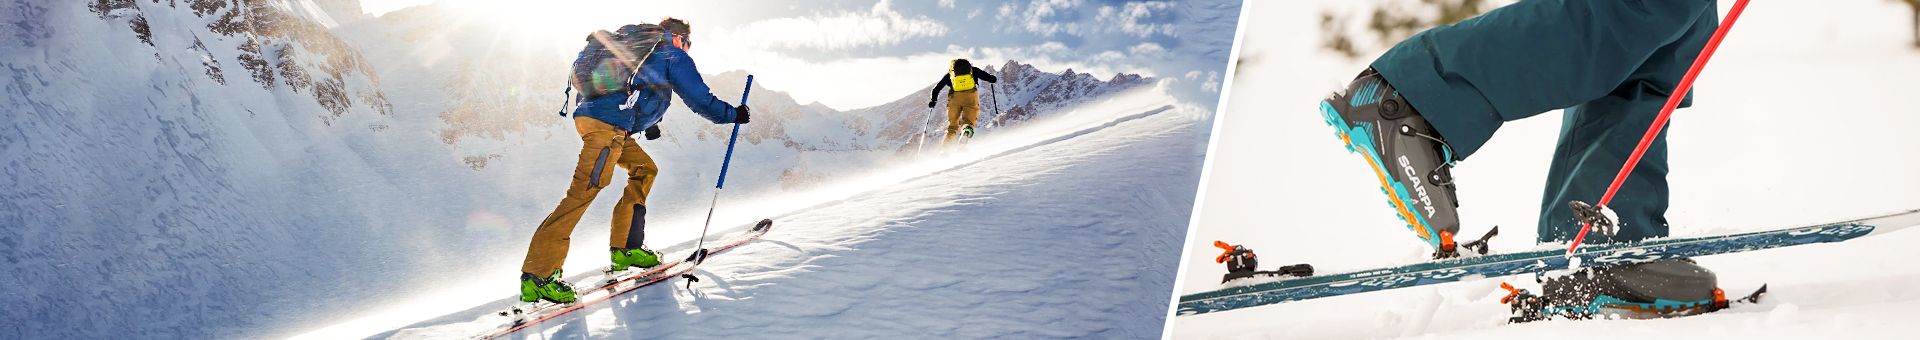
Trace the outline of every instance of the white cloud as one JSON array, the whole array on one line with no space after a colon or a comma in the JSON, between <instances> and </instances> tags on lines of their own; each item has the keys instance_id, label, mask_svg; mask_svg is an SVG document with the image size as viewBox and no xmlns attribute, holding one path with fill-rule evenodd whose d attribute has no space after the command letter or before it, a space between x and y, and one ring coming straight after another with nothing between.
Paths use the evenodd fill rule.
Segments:
<instances>
[{"instance_id":1,"label":"white cloud","mask_svg":"<svg viewBox=\"0 0 1920 340\"><path fill-rule=\"evenodd\" d=\"M1033 52L1043 54L1062 54L1070 51L1070 49L1062 43L1054 41L1049 41L1033 47Z\"/></svg>"},{"instance_id":2,"label":"white cloud","mask_svg":"<svg viewBox=\"0 0 1920 340\"><path fill-rule=\"evenodd\" d=\"M1080 35L1081 24L1076 22L1061 22L1049 20L1081 4L1081 0L1034 0L1027 7L1026 11L1020 13L1018 18L1007 18L1013 15L1011 7L1002 6L1002 19L1016 19L1020 22L1020 26L1032 32L1049 36L1058 33L1065 33L1075 35Z\"/></svg>"},{"instance_id":3,"label":"white cloud","mask_svg":"<svg viewBox=\"0 0 1920 340\"><path fill-rule=\"evenodd\" d=\"M1195 70L1197 71L1192 71L1185 74L1184 78L1190 80L1196 80L1199 76L1203 74L1203 72Z\"/></svg>"},{"instance_id":4,"label":"white cloud","mask_svg":"<svg viewBox=\"0 0 1920 340\"><path fill-rule=\"evenodd\" d=\"M1128 56L1117 51L1106 51L1087 57L1087 60L1094 63L1110 63L1128 59Z\"/></svg>"},{"instance_id":5,"label":"white cloud","mask_svg":"<svg viewBox=\"0 0 1920 340\"><path fill-rule=\"evenodd\" d=\"M945 35L949 30L946 26L926 16L908 17L892 10L890 0L881 0L866 12L842 12L804 17L782 18L753 22L731 31L721 33L725 38L754 47L793 47L826 50L840 50L859 47L892 45L908 39L923 37L936 37Z\"/></svg>"},{"instance_id":6,"label":"white cloud","mask_svg":"<svg viewBox=\"0 0 1920 340\"><path fill-rule=\"evenodd\" d=\"M1158 44L1149 42L1137 45L1129 48L1129 52L1136 58L1153 59L1166 59L1170 57L1168 50Z\"/></svg>"},{"instance_id":7,"label":"white cloud","mask_svg":"<svg viewBox=\"0 0 1920 340\"><path fill-rule=\"evenodd\" d=\"M1103 6L1091 10L1092 20L1085 20L1081 16L1073 15L1072 11L1085 11L1082 0L1034 0L1021 11L1010 4L1000 6L999 20L1013 22L1015 27L1034 33L1046 36L1057 34L1084 36L1118 32L1143 38L1157 34L1174 36L1177 25L1172 23L1142 23L1157 14L1175 6L1173 2L1161 1L1129 2L1119 7Z\"/></svg>"},{"instance_id":8,"label":"white cloud","mask_svg":"<svg viewBox=\"0 0 1920 340\"><path fill-rule=\"evenodd\" d=\"M1223 84L1220 73L1219 71L1209 71L1207 80L1201 87L1204 91L1216 93L1220 92Z\"/></svg>"},{"instance_id":9,"label":"white cloud","mask_svg":"<svg viewBox=\"0 0 1920 340\"><path fill-rule=\"evenodd\" d=\"M1102 8L1098 21L1106 27L1139 37L1146 37L1158 33L1174 37L1176 25L1171 23L1153 24L1144 24L1140 22L1143 18L1149 18L1155 11L1168 9L1173 7L1173 3L1160 1L1126 3L1122 9L1116 11L1109 7Z\"/></svg>"},{"instance_id":10,"label":"white cloud","mask_svg":"<svg viewBox=\"0 0 1920 340\"><path fill-rule=\"evenodd\" d=\"M947 8L955 8L955 0L940 0L938 3L940 7Z\"/></svg>"}]
</instances>

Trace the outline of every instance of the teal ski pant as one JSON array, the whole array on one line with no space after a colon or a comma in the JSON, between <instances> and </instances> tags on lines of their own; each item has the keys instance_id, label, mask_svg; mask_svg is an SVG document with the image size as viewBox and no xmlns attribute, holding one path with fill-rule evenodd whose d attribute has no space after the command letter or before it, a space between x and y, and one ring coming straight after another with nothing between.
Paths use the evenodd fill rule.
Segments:
<instances>
[{"instance_id":1,"label":"teal ski pant","mask_svg":"<svg viewBox=\"0 0 1920 340\"><path fill-rule=\"evenodd\" d=\"M1572 199L1596 204L1716 28L1719 20L1715 0L1526 0L1451 25L1431 28L1397 44L1371 64L1437 131L1453 149L1456 160L1464 160L1480 148L1503 123L1562 108L1564 117L1540 209L1537 242L1570 242L1581 228L1566 203ZM1668 205L1666 132L1662 130L1608 205L1619 217L1619 232L1612 236L1589 234L1584 243L1592 244L1634 241L1669 235L1664 214ZM1691 92L1680 107L1690 106Z\"/></svg>"}]
</instances>

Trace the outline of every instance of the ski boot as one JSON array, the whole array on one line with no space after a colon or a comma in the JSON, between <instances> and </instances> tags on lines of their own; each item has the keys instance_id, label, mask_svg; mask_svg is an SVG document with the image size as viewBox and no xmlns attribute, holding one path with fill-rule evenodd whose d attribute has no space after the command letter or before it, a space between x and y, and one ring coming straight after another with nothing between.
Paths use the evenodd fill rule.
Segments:
<instances>
[{"instance_id":1,"label":"ski boot","mask_svg":"<svg viewBox=\"0 0 1920 340\"><path fill-rule=\"evenodd\" d=\"M962 127L959 139L958 146L964 151L966 146L975 133L974 127L970 125L967 125Z\"/></svg>"},{"instance_id":2,"label":"ski boot","mask_svg":"<svg viewBox=\"0 0 1920 340\"><path fill-rule=\"evenodd\" d=\"M1308 264L1299 264L1286 266L1270 271L1257 271L1257 259L1253 252L1243 246L1231 245L1217 240L1213 245L1224 250L1223 254L1216 257L1216 263L1225 263L1228 267L1228 273L1223 276L1222 284L1237 279L1259 276L1272 277L1307 277L1313 275L1313 267Z\"/></svg>"},{"instance_id":3,"label":"ski boot","mask_svg":"<svg viewBox=\"0 0 1920 340\"><path fill-rule=\"evenodd\" d=\"M630 267L649 268L660 264L657 253L643 247L630 249L612 248L611 250L612 264L609 271L615 272L627 270Z\"/></svg>"},{"instance_id":4,"label":"ski boot","mask_svg":"<svg viewBox=\"0 0 1920 340\"><path fill-rule=\"evenodd\" d=\"M1515 323L1545 320L1555 316L1576 320L1608 316L1629 319L1670 318L1702 314L1727 308L1730 304L1722 289L1718 288L1715 274L1690 260L1679 259L1582 269L1572 274L1545 279L1541 282L1543 294L1538 296L1504 283L1500 286L1510 294L1500 300L1515 314L1509 321ZM1761 289L1735 302L1756 302L1766 290L1764 284Z\"/></svg>"},{"instance_id":5,"label":"ski boot","mask_svg":"<svg viewBox=\"0 0 1920 340\"><path fill-rule=\"evenodd\" d=\"M954 139L949 143L943 142L939 156L944 157L948 156L952 154L964 153L968 151L967 144L974 135L974 128L970 125L962 125Z\"/></svg>"},{"instance_id":6,"label":"ski boot","mask_svg":"<svg viewBox=\"0 0 1920 340\"><path fill-rule=\"evenodd\" d=\"M575 289L570 284L563 280L562 270L556 269L552 275L546 278L542 278L530 273L525 273L521 276L522 302L532 302L544 300L556 303L569 303L576 300Z\"/></svg>"},{"instance_id":7,"label":"ski boot","mask_svg":"<svg viewBox=\"0 0 1920 340\"><path fill-rule=\"evenodd\" d=\"M1321 102L1320 109L1326 123L1333 127L1350 152L1362 155L1376 174L1383 192L1398 215L1416 235L1435 249L1434 259L1460 256L1454 240L1460 225L1457 210L1456 191L1450 171L1456 160L1450 148L1421 114L1394 90L1378 72L1370 68L1360 74L1344 92L1337 92Z\"/></svg>"}]
</instances>

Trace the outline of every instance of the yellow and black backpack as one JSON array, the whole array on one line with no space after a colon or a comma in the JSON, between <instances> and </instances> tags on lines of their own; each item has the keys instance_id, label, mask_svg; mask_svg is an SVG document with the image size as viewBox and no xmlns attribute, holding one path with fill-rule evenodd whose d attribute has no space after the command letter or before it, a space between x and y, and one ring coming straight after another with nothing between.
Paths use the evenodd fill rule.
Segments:
<instances>
[{"instance_id":1,"label":"yellow and black backpack","mask_svg":"<svg viewBox=\"0 0 1920 340\"><path fill-rule=\"evenodd\" d=\"M949 73L953 91L958 92L970 91L975 89L976 85L972 72L972 67L967 59L956 59L952 61Z\"/></svg>"}]
</instances>

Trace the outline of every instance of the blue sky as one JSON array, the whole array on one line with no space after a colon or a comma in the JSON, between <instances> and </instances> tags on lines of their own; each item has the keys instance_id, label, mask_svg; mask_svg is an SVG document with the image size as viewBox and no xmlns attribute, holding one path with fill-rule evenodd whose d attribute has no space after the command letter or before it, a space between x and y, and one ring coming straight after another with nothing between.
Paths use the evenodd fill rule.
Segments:
<instances>
[{"instance_id":1,"label":"blue sky","mask_svg":"<svg viewBox=\"0 0 1920 340\"><path fill-rule=\"evenodd\" d=\"M788 92L803 103L817 101L837 109L855 109L885 103L938 80L947 60L966 57L982 65L999 65L1010 59L1035 65L1054 73L1069 68L1106 80L1116 73L1135 73L1169 79L1171 92L1183 100L1211 108L1217 103L1241 6L1239 0L1183 1L1101 1L1067 0L1009 1L944 0L929 1L849 0L788 1L603 1L569 0L530 2L495 0L441 0L455 2L459 7L510 17L536 35L554 37L557 49L578 50L575 38L583 32L639 22L652 22L669 15L689 20L694 26L695 47L690 51L706 74L738 69L751 71L767 88ZM428 2L419 0L362 0L363 8L375 14Z\"/></svg>"}]
</instances>

